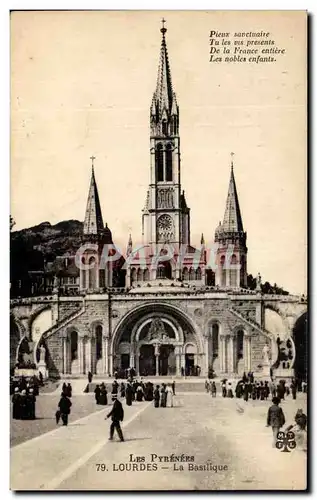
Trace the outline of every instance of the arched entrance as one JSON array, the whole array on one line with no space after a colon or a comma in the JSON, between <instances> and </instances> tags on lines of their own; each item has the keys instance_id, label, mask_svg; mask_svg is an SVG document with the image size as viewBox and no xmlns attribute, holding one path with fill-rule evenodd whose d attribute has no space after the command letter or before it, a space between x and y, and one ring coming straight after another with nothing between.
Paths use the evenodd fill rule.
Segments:
<instances>
[{"instance_id":1,"label":"arched entrance","mask_svg":"<svg viewBox=\"0 0 317 500\"><path fill-rule=\"evenodd\" d=\"M147 344L140 346L139 368L139 372L141 376L147 376L156 375L155 356L155 350L154 345L145 345Z\"/></svg>"},{"instance_id":2,"label":"arched entrance","mask_svg":"<svg viewBox=\"0 0 317 500\"><path fill-rule=\"evenodd\" d=\"M193 320L186 315L183 311L173 305L155 302L140 306L128 313L120 322L114 332L111 344L110 364L113 363L113 371L124 372L127 367L126 355L129 355L129 367L135 369L136 373L144 376L165 375L169 376L185 374L186 356L194 361L194 366L203 363L203 343L199 331L199 327L193 324ZM185 346L191 344L193 352L185 351ZM193 365L191 360L186 363Z\"/></svg>"},{"instance_id":3,"label":"arched entrance","mask_svg":"<svg viewBox=\"0 0 317 500\"><path fill-rule=\"evenodd\" d=\"M195 345L191 343L185 346L185 375L188 376L192 376L199 375L197 372L197 365L196 358L197 350Z\"/></svg>"},{"instance_id":4,"label":"arched entrance","mask_svg":"<svg viewBox=\"0 0 317 500\"><path fill-rule=\"evenodd\" d=\"M307 381L308 365L308 334L307 313L305 313L299 317L294 326L293 331L293 339L294 341L296 354L295 355L295 359L293 367L295 376L299 383L303 381Z\"/></svg>"}]
</instances>

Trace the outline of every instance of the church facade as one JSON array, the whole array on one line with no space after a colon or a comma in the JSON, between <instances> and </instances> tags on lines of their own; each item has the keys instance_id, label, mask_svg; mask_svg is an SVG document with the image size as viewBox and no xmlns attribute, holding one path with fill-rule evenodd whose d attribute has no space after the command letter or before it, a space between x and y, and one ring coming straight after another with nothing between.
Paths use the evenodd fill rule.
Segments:
<instances>
[{"instance_id":1,"label":"church facade","mask_svg":"<svg viewBox=\"0 0 317 500\"><path fill-rule=\"evenodd\" d=\"M111 231L104 223L93 166L84 223L82 245L75 256L67 257L64 271L56 273L52 286L45 295L11 299L11 366L23 363L27 357L38 367L45 365L48 375L57 377L84 376L89 372L102 376L120 374L132 366L138 375L153 376L209 375L237 377L252 370L257 376L267 377L274 372L277 376L288 377L295 373L304 378L303 339L306 334L306 298L287 295L263 295L259 276L256 290L247 289L247 236L243 224L232 161L229 176L229 185L223 220L216 229L213 249L208 248L202 235L200 248L191 246L190 212L181 182L179 107L172 83L166 40L166 29L163 25L157 82L150 106L150 179L142 216L143 247L135 249L130 235L125 256L117 255Z\"/></svg>"}]
</instances>

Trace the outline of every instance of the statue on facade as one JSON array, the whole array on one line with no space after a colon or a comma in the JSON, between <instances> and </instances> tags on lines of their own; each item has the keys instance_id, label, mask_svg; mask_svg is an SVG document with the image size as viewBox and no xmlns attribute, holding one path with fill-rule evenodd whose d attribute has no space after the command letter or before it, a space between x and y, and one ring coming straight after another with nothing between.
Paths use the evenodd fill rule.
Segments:
<instances>
[{"instance_id":1,"label":"statue on facade","mask_svg":"<svg viewBox=\"0 0 317 500\"><path fill-rule=\"evenodd\" d=\"M164 337L166 337L166 334L164 326L163 321L158 318L154 318L148 331L147 340L154 340L152 339L159 340L163 340Z\"/></svg>"},{"instance_id":2,"label":"statue on facade","mask_svg":"<svg viewBox=\"0 0 317 500\"><path fill-rule=\"evenodd\" d=\"M263 348L262 353L263 361L265 365L269 365L270 363L270 348L268 344L265 344Z\"/></svg>"},{"instance_id":3,"label":"statue on facade","mask_svg":"<svg viewBox=\"0 0 317 500\"><path fill-rule=\"evenodd\" d=\"M46 349L44 345L41 345L39 349L40 351L40 363L45 363L46 351Z\"/></svg>"}]
</instances>

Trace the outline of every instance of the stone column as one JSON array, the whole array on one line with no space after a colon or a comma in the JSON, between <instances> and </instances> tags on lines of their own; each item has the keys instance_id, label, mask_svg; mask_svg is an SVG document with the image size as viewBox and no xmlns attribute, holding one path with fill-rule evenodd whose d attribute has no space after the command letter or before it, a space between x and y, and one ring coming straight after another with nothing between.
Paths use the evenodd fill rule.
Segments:
<instances>
[{"instance_id":1,"label":"stone column","mask_svg":"<svg viewBox=\"0 0 317 500\"><path fill-rule=\"evenodd\" d=\"M181 364L180 354L180 350L179 346L175 346L175 350L176 366L176 376L180 376L181 375L180 362Z\"/></svg>"},{"instance_id":2,"label":"stone column","mask_svg":"<svg viewBox=\"0 0 317 500\"><path fill-rule=\"evenodd\" d=\"M181 364L181 368L183 368L184 374L185 376L185 367L186 363L185 362L185 353L183 352L184 346L181 350L180 357Z\"/></svg>"},{"instance_id":3,"label":"stone column","mask_svg":"<svg viewBox=\"0 0 317 500\"><path fill-rule=\"evenodd\" d=\"M103 336L102 339L102 360L103 365L102 366L102 370L104 374L108 374L108 340L106 336Z\"/></svg>"},{"instance_id":4,"label":"stone column","mask_svg":"<svg viewBox=\"0 0 317 500\"><path fill-rule=\"evenodd\" d=\"M245 364L247 372L251 371L251 358L252 354L251 345L251 336L247 336L245 337L246 343L246 364Z\"/></svg>"},{"instance_id":5,"label":"stone column","mask_svg":"<svg viewBox=\"0 0 317 500\"><path fill-rule=\"evenodd\" d=\"M204 354L205 360L204 358L205 364L205 373L201 373L206 376L208 376L209 366L209 342L208 335L204 337ZM201 371L203 372L203 370Z\"/></svg>"},{"instance_id":6,"label":"stone column","mask_svg":"<svg viewBox=\"0 0 317 500\"><path fill-rule=\"evenodd\" d=\"M67 358L67 337L65 337L62 339L63 345L62 344L63 352L63 374L66 374L67 372L68 367Z\"/></svg>"},{"instance_id":7,"label":"stone column","mask_svg":"<svg viewBox=\"0 0 317 500\"><path fill-rule=\"evenodd\" d=\"M135 369L136 371L136 375L139 376L139 361L140 353L138 348L136 355L136 365Z\"/></svg>"},{"instance_id":8,"label":"stone column","mask_svg":"<svg viewBox=\"0 0 317 500\"><path fill-rule=\"evenodd\" d=\"M83 345L83 337L79 336L78 339L78 349L79 367L79 372L80 374L84 374L84 364Z\"/></svg>"},{"instance_id":9,"label":"stone column","mask_svg":"<svg viewBox=\"0 0 317 500\"><path fill-rule=\"evenodd\" d=\"M92 373L92 344L90 336L86 345L86 365L87 371L91 371Z\"/></svg>"},{"instance_id":10,"label":"stone column","mask_svg":"<svg viewBox=\"0 0 317 500\"><path fill-rule=\"evenodd\" d=\"M221 342L221 358L222 372L225 373L227 372L227 337L225 336L220 336Z\"/></svg>"},{"instance_id":11,"label":"stone column","mask_svg":"<svg viewBox=\"0 0 317 500\"><path fill-rule=\"evenodd\" d=\"M135 368L135 357L134 353L131 352L130 355L130 368Z\"/></svg>"},{"instance_id":12,"label":"stone column","mask_svg":"<svg viewBox=\"0 0 317 500\"><path fill-rule=\"evenodd\" d=\"M228 370L231 375L234 371L234 344L233 340L234 340L232 335L231 334L228 338Z\"/></svg>"},{"instance_id":13,"label":"stone column","mask_svg":"<svg viewBox=\"0 0 317 500\"><path fill-rule=\"evenodd\" d=\"M155 356L155 361L156 371L155 375L158 376L159 374L159 347L156 343L154 347L155 348L154 352Z\"/></svg>"},{"instance_id":14,"label":"stone column","mask_svg":"<svg viewBox=\"0 0 317 500\"><path fill-rule=\"evenodd\" d=\"M111 377L113 374L113 356L112 352L110 352L109 359L109 371Z\"/></svg>"}]
</instances>

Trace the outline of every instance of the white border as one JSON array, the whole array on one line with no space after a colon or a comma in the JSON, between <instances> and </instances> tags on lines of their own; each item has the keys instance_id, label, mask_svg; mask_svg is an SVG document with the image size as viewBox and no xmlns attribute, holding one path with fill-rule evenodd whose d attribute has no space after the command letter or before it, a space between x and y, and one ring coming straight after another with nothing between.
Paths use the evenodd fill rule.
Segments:
<instances>
[{"instance_id":1,"label":"white border","mask_svg":"<svg viewBox=\"0 0 317 500\"><path fill-rule=\"evenodd\" d=\"M58 0L53 1L39 0L28 2L27 6L25 2L3 0L0 4L0 26L1 74L0 78L1 96L0 121L1 153L0 210L0 224L2 246L1 255L1 272L0 276L1 296L0 304L1 310L1 332L2 338L1 349L2 353L0 366L1 370L2 391L6 402L7 394L9 367L9 311L9 256L8 252L9 244L9 237L8 224L10 211L9 206L9 95L9 10L53 10L60 9L67 10L80 9L84 10L93 9L103 10L108 9L117 10L121 9L138 10L142 9L155 10L262 10L307 10L312 16L317 13L316 1L310 0L305 3L291 0L286 2L274 0L258 1L244 1L237 3L233 0L214 0L213 2L198 0L194 2L169 0L152 1L151 3L144 1L119 0L103 2L99 0L82 1ZM0 427L2 435L0 455L1 475L1 499L11 497L8 487L9 471L9 412L4 410L0 414ZM316 87L316 33L312 33L311 58L311 78ZM316 352L317 343L313 341L313 334L317 334L317 325L314 316L311 320L311 336L310 340L313 351L310 360L317 359ZM311 142L312 148L316 141L316 130L312 127L315 117L315 107L311 97L310 107L311 119ZM317 472L316 459L314 460L315 443L314 439L310 456L313 463L311 469L312 487L314 487L313 479ZM311 230L315 225L317 217L313 194L311 192ZM312 192L316 193L316 177L313 173L314 169L313 154L310 155ZM311 267L311 292L316 284L316 268ZM309 307L315 310L317 297L311 293L312 302ZM312 415L316 415L315 406L317 397L311 403L311 421ZM315 235L311 234L311 256L315 247ZM313 380L309 380L312 394L314 389L315 371L312 371ZM118 496L107 492L107 497L118 498ZM84 494L76 494L75 498L80 498ZM66 498L66 494L61 492L60 496ZM42 494L37 494L37 498L42 498ZM263 497L269 498L269 493ZM316 23L314 18L311 25Z\"/></svg>"}]
</instances>

